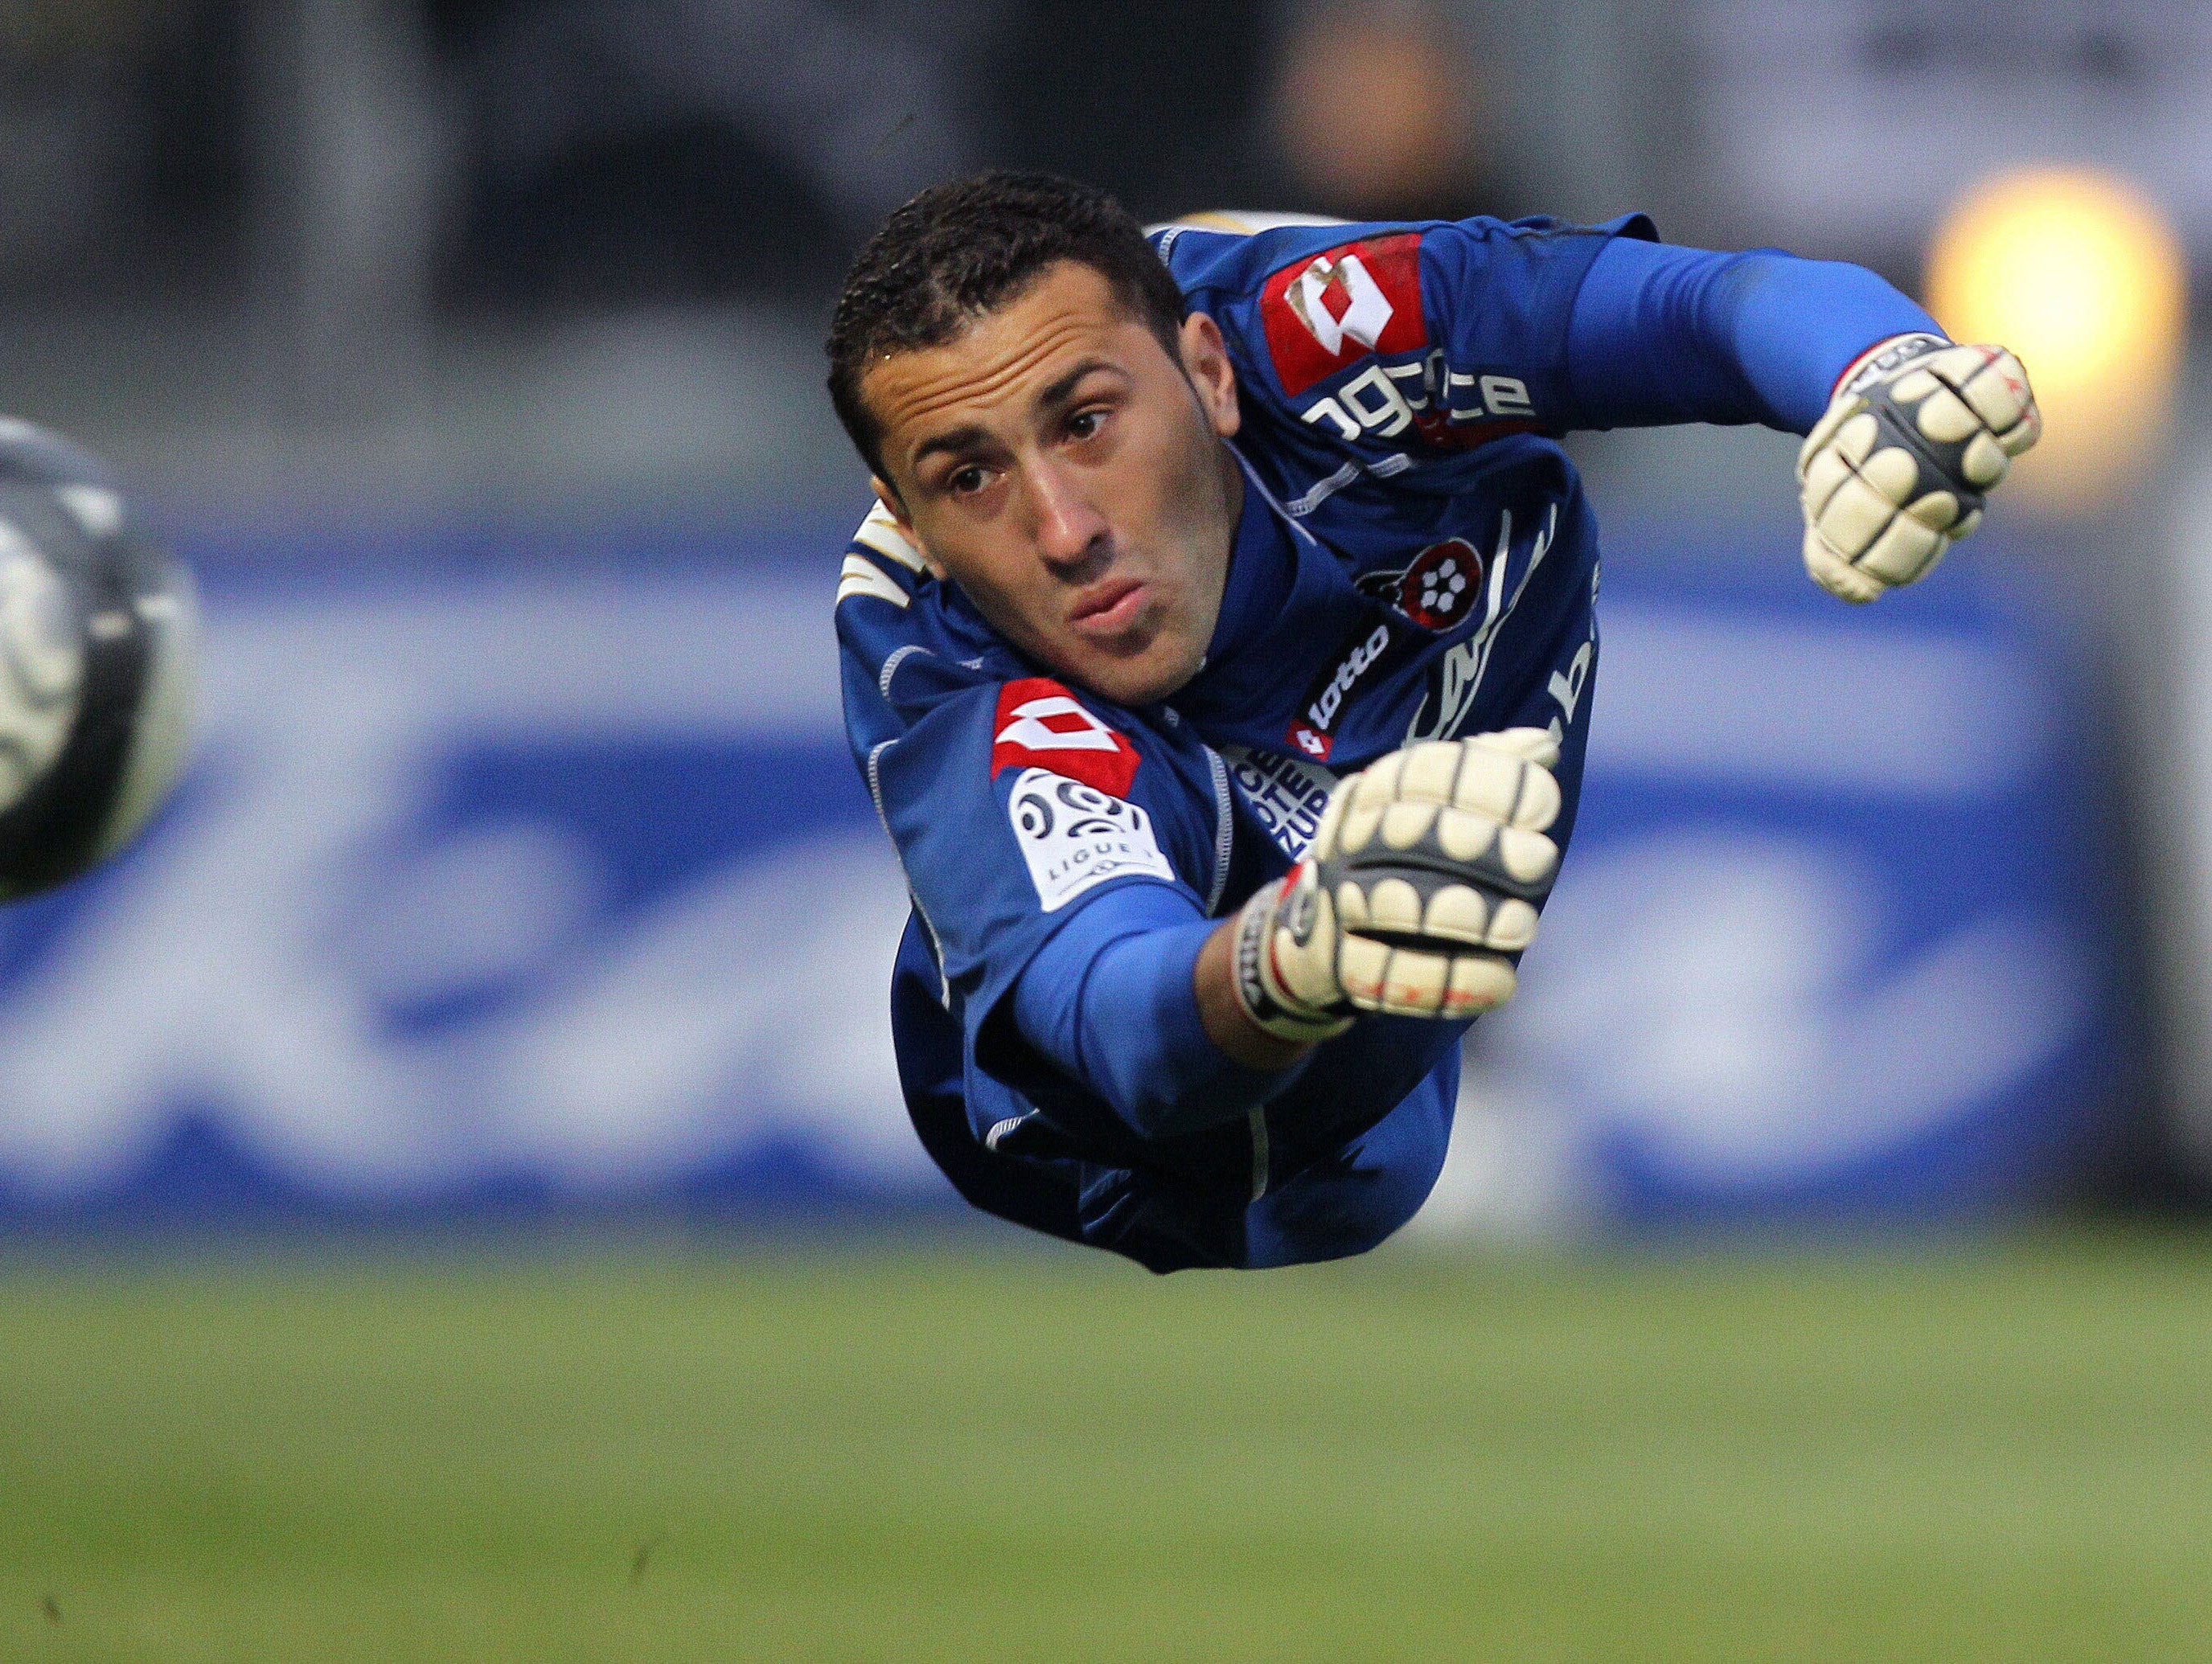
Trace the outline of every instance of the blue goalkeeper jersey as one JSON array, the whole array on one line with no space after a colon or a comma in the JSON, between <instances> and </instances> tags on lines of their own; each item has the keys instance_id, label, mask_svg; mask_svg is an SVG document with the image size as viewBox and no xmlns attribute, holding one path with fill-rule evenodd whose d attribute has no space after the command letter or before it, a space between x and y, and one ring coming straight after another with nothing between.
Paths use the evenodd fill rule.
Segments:
<instances>
[{"instance_id":1,"label":"blue goalkeeper jersey","mask_svg":"<svg viewBox=\"0 0 2212 1664\"><path fill-rule=\"evenodd\" d=\"M915 906L892 974L894 1030L903 1093L924 1147L971 1203L1029 1226L1121 1252L1152 1267L1274 1265L1361 1251L1411 1218L1435 1181L1449 1132L1463 1025L1373 1017L1319 1048L1258 1102L1141 1128L1023 1039L1009 1009L1024 969L1088 909L1134 885L1173 891L1189 917L1224 917L1304 849L1334 779L1408 743L1533 725L1560 738L1561 846L1572 833L1597 655L1598 539L1577 474L1553 437L1573 428L1694 417L1808 427L1841 365L1877 336L1926 325L1925 315L1863 272L1837 282L1864 307L1808 345L1790 325L1796 301L1755 258L1658 249L1625 263L1597 325L1576 319L1578 295L1605 250L1652 234L1639 216L1589 228L1537 221L1158 231L1154 242L1190 301L1219 324L1237 374L1243 422L1233 444L1248 480L1218 623L1200 674L1163 704L1127 708L1057 680L998 637L956 586L934 580L880 508L863 522L845 557L836 611L852 750L904 867Z\"/></svg>"}]
</instances>

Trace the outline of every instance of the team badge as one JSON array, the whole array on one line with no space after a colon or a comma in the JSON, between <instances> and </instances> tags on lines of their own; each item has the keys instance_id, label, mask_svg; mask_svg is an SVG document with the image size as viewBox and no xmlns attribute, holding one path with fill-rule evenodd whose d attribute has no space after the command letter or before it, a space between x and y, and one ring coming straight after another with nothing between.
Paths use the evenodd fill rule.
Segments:
<instances>
[{"instance_id":1,"label":"team badge","mask_svg":"<svg viewBox=\"0 0 2212 1664\"><path fill-rule=\"evenodd\" d=\"M1139 756L1129 741L1077 701L1065 686L1049 678L1032 677L1009 682L1001 689L994 719L991 770L994 779L1005 768L1042 768L1079 781L1117 798L1127 797L1139 766Z\"/></svg>"},{"instance_id":2,"label":"team badge","mask_svg":"<svg viewBox=\"0 0 2212 1664\"><path fill-rule=\"evenodd\" d=\"M1388 604L1423 629L1439 633L1453 629L1472 615L1481 598L1485 569L1483 556L1467 540L1454 537L1427 546L1405 568L1364 574L1355 584L1359 592Z\"/></svg>"},{"instance_id":3,"label":"team badge","mask_svg":"<svg viewBox=\"0 0 2212 1664\"><path fill-rule=\"evenodd\" d=\"M1427 344L1419 283L1418 232L1351 242L1285 268L1269 277L1263 289L1261 313L1273 363L1287 396L1294 397L1370 353L1395 354L1422 350Z\"/></svg>"}]
</instances>

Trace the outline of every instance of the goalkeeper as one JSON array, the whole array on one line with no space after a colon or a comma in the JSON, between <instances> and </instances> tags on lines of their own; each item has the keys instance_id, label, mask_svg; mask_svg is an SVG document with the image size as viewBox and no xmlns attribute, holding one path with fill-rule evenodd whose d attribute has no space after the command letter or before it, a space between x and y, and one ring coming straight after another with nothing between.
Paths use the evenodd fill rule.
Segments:
<instances>
[{"instance_id":1,"label":"goalkeeper","mask_svg":"<svg viewBox=\"0 0 2212 1664\"><path fill-rule=\"evenodd\" d=\"M829 337L832 401L872 472L878 501L846 554L836 608L849 738L915 900L892 976L894 1031L908 1112L931 1157L976 1206L1154 1267L1275 1266L1362 1252L1413 1217L1443 1164L1466 1024L1510 996L1573 823L1595 679L1596 526L1558 434L1629 424L1755 422L1808 436L1798 461L1811 577L1854 603L1919 578L1980 519L1984 497L2039 430L2021 367L2002 348L1950 344L1923 311L1867 270L1763 251L1730 255L1662 246L1641 216L1584 228L1546 221L1264 226L1217 216L1145 234L1109 197L1058 179L997 173L933 188L893 214L848 276Z\"/></svg>"}]
</instances>

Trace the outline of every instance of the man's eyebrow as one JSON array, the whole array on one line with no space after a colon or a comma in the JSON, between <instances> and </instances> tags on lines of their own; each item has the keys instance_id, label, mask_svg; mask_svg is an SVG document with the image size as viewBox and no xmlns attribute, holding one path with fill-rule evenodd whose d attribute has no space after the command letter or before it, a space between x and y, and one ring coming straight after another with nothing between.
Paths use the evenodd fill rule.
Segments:
<instances>
[{"instance_id":1,"label":"man's eyebrow","mask_svg":"<svg viewBox=\"0 0 2212 1664\"><path fill-rule=\"evenodd\" d=\"M1085 377L1097 371L1119 371L1119 367L1103 358L1094 356L1083 360L1040 392L1037 404L1048 408L1069 402L1076 386Z\"/></svg>"},{"instance_id":2,"label":"man's eyebrow","mask_svg":"<svg viewBox=\"0 0 2212 1664\"><path fill-rule=\"evenodd\" d=\"M916 446L909 459L909 466L917 469L925 459L940 452L961 453L988 442L990 435L978 424L967 424L930 437ZM1040 391L1036 404L1048 410L1069 402L1077 386L1088 375L1097 371L1118 372L1119 367L1104 358L1092 357L1082 361Z\"/></svg>"},{"instance_id":3,"label":"man's eyebrow","mask_svg":"<svg viewBox=\"0 0 2212 1664\"><path fill-rule=\"evenodd\" d=\"M987 441L989 436L984 428L975 424L967 424L933 436L921 442L909 458L909 467L917 468L925 459L937 452L964 452Z\"/></svg>"}]
</instances>

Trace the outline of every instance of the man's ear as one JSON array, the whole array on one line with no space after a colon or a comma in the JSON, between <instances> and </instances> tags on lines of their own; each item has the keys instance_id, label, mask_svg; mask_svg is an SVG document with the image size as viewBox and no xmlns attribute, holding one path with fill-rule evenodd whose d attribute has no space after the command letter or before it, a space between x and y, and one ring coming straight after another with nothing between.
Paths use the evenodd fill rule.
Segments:
<instances>
[{"instance_id":1,"label":"man's ear","mask_svg":"<svg viewBox=\"0 0 2212 1664\"><path fill-rule=\"evenodd\" d=\"M1233 436L1241 428L1241 410L1233 367L1218 325L1208 314L1194 311L1184 320L1179 330L1178 342L1185 371L1215 432L1224 440Z\"/></svg>"},{"instance_id":2,"label":"man's ear","mask_svg":"<svg viewBox=\"0 0 2212 1664\"><path fill-rule=\"evenodd\" d=\"M879 503L894 521L901 533L921 557L929 572L941 581L946 579L947 573L931 554L915 527L896 490L879 476L871 475L870 484Z\"/></svg>"}]
</instances>

